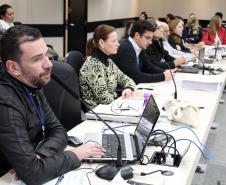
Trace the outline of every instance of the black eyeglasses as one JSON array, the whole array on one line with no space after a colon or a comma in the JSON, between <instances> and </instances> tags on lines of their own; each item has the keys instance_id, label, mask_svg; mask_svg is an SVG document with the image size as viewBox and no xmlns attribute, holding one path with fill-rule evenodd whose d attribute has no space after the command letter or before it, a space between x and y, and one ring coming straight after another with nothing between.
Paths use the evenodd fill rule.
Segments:
<instances>
[{"instance_id":1,"label":"black eyeglasses","mask_svg":"<svg viewBox=\"0 0 226 185\"><path fill-rule=\"evenodd\" d=\"M118 103L112 104L111 109L112 112L116 114L120 114L122 111L126 111L131 110L138 111L138 110L130 106L128 102L123 102L120 104L116 104Z\"/></svg>"},{"instance_id":2,"label":"black eyeglasses","mask_svg":"<svg viewBox=\"0 0 226 185\"><path fill-rule=\"evenodd\" d=\"M152 38L153 37L149 36L143 34L144 37L148 40L152 40Z\"/></svg>"}]
</instances>

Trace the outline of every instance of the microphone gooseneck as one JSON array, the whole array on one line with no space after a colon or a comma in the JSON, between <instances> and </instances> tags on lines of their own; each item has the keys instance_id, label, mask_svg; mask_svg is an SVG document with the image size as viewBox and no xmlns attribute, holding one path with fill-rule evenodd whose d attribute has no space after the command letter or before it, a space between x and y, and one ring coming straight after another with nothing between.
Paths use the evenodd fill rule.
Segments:
<instances>
[{"instance_id":1,"label":"microphone gooseneck","mask_svg":"<svg viewBox=\"0 0 226 185\"><path fill-rule=\"evenodd\" d=\"M172 73L171 69L168 70L170 70L170 74L171 74L174 85L175 90L174 95L174 99L178 100L177 99L177 88L174 77Z\"/></svg>"},{"instance_id":2,"label":"microphone gooseneck","mask_svg":"<svg viewBox=\"0 0 226 185\"><path fill-rule=\"evenodd\" d=\"M178 100L177 99L177 88L174 77L171 70L170 65L166 62L164 62L168 65L169 69L173 82L175 91L174 92L174 99Z\"/></svg>"},{"instance_id":3,"label":"microphone gooseneck","mask_svg":"<svg viewBox=\"0 0 226 185\"><path fill-rule=\"evenodd\" d=\"M114 177L122 167L122 152L121 143L118 135L113 128L102 119L96 112L89 108L84 100L69 87L56 75L52 73L51 75L52 79L53 79L62 87L71 95L85 105L87 109L91 112L100 120L113 132L116 137L118 142L117 157L116 166L109 165L105 165L100 168L96 171L97 176L104 179L110 180L112 180L108 178L110 177L113 179Z\"/></svg>"}]
</instances>

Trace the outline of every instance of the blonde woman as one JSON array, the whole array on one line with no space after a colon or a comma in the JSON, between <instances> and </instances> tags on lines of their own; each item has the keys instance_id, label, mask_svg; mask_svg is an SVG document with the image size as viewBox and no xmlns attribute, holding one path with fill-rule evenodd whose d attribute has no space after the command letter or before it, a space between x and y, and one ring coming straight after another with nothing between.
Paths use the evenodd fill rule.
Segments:
<instances>
[{"instance_id":1,"label":"blonde woman","mask_svg":"<svg viewBox=\"0 0 226 185\"><path fill-rule=\"evenodd\" d=\"M175 19L169 22L170 37L169 35L168 40L169 43L173 48L178 50L181 51L190 53L190 50L184 45L185 43L182 38L183 31L184 27L184 23L183 20L179 19Z\"/></svg>"},{"instance_id":2,"label":"blonde woman","mask_svg":"<svg viewBox=\"0 0 226 185\"><path fill-rule=\"evenodd\" d=\"M189 16L186 24L183 31L183 36L182 36L185 41L185 42L193 44L195 44L199 43L202 39L202 29L199 24L199 21L194 13L191 13Z\"/></svg>"},{"instance_id":3,"label":"blonde woman","mask_svg":"<svg viewBox=\"0 0 226 185\"><path fill-rule=\"evenodd\" d=\"M226 43L226 30L221 25L222 22L220 17L218 16L213 16L210 21L209 25L210 26L206 28L203 34L203 39L202 37L203 42L207 45L214 45L221 44L225 45Z\"/></svg>"}]
</instances>

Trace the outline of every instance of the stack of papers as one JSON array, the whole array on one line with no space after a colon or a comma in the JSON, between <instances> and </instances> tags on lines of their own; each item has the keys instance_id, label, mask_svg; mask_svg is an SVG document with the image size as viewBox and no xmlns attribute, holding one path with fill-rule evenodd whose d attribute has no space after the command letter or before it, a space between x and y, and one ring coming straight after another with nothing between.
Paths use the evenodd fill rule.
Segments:
<instances>
[{"instance_id":1,"label":"stack of papers","mask_svg":"<svg viewBox=\"0 0 226 185\"><path fill-rule=\"evenodd\" d=\"M194 76L189 76L189 78L183 78L181 82L182 82L181 85L182 89L196 90L209 91L218 91L220 86L222 85L224 81L224 77L221 75L214 76L212 75L198 75Z\"/></svg>"}]
</instances>

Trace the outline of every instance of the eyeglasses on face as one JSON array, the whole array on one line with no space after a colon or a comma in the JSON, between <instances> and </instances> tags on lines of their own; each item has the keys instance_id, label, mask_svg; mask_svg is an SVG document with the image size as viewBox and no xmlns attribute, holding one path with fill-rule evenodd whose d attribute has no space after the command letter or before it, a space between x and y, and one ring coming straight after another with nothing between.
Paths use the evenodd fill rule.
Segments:
<instances>
[{"instance_id":1,"label":"eyeglasses on face","mask_svg":"<svg viewBox=\"0 0 226 185\"><path fill-rule=\"evenodd\" d=\"M152 36L150 36L143 34L143 38L144 37L148 40L152 40Z\"/></svg>"}]
</instances>

